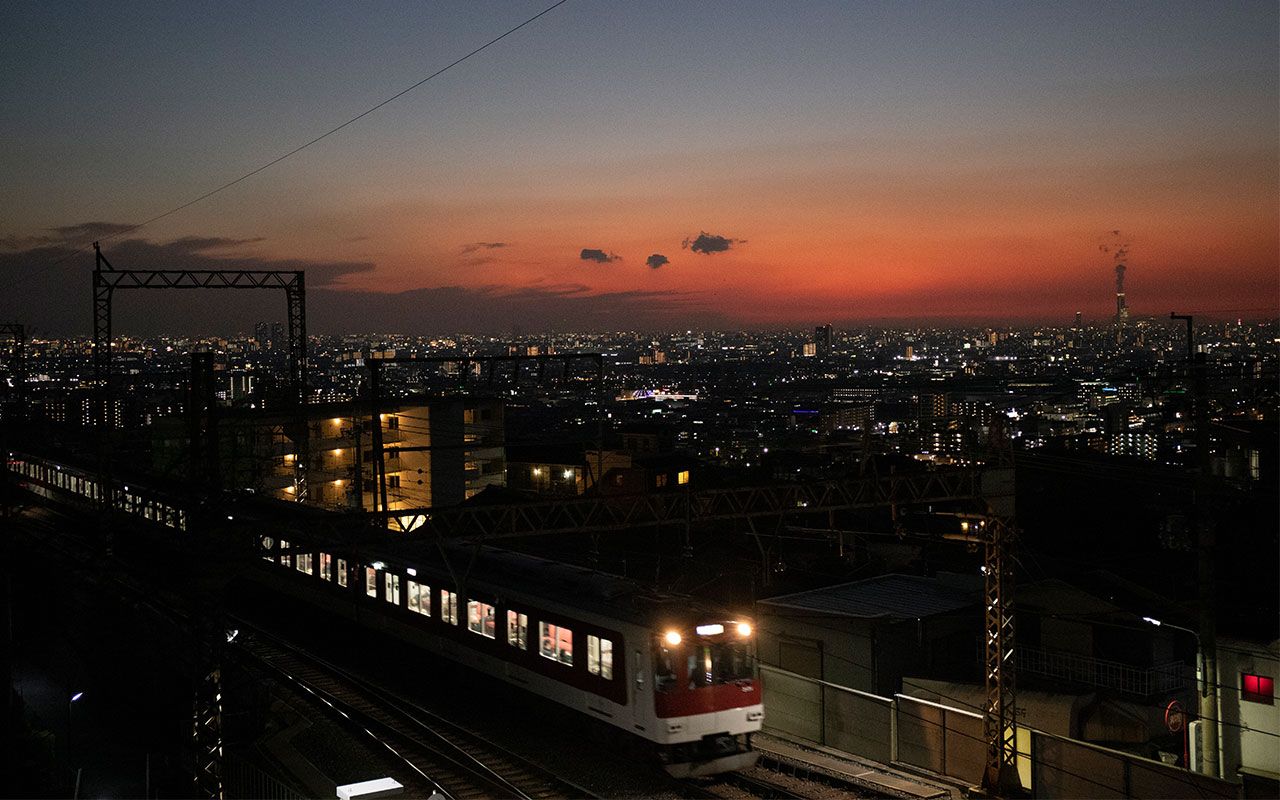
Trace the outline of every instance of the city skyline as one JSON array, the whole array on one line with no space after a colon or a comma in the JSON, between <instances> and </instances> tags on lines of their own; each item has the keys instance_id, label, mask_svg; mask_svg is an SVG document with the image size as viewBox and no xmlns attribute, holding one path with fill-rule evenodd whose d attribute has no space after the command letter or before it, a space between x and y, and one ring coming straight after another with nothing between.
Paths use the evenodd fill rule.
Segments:
<instances>
[{"instance_id":1,"label":"city skyline","mask_svg":"<svg viewBox=\"0 0 1280 800\"><path fill-rule=\"evenodd\" d=\"M927 321L1017 323L1107 319L1114 311L1112 260L1098 244L1115 227L1132 243L1127 286L1133 317L1186 313L1273 317L1279 294L1276 8L1268 4L984 5L973 7L811 4L794 14L766 5L588 7L570 2L374 115L221 194L135 231L130 228L285 153L542 10L545 5L382 7L373 15L330 4L298 9L227 6L215 14L177 7L30 6L5 12L22 45L5 55L8 154L0 162L6 218L0 225L0 314L55 333L88 332L88 242L99 237L116 267L307 269L313 330L473 331L728 328ZM236 299L234 304L183 295L120 314L120 332L242 330L280 315L275 298ZM65 33L85 26L128 57L102 60Z\"/></svg>"}]
</instances>

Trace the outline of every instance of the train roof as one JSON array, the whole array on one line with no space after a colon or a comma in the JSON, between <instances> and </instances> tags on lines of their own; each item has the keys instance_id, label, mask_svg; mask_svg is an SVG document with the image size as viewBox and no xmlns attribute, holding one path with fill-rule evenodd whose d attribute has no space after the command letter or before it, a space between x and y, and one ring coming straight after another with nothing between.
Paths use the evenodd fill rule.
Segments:
<instances>
[{"instance_id":1,"label":"train roof","mask_svg":"<svg viewBox=\"0 0 1280 800\"><path fill-rule=\"evenodd\" d=\"M760 605L775 609L870 620L901 621L955 612L979 604L977 592L946 583L940 579L900 574L890 574L761 600Z\"/></svg>"},{"instance_id":2,"label":"train roof","mask_svg":"<svg viewBox=\"0 0 1280 800\"><path fill-rule=\"evenodd\" d=\"M418 542L405 542L405 547L394 547L395 555L389 557L393 566L448 571L442 551L462 584L499 595L509 591L640 625L653 626L694 619L721 620L746 616L690 595L661 591L640 581L593 569L520 552L488 546L445 542L439 546Z\"/></svg>"}]
</instances>

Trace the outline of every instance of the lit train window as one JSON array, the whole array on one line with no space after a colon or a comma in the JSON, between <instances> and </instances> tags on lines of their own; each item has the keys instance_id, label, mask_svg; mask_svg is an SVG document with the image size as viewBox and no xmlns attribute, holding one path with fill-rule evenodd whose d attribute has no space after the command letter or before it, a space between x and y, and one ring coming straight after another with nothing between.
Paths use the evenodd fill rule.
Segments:
<instances>
[{"instance_id":1,"label":"lit train window","mask_svg":"<svg viewBox=\"0 0 1280 800\"><path fill-rule=\"evenodd\" d=\"M694 647L688 656L689 689L754 678L755 668L754 660L746 644L739 641L704 644Z\"/></svg>"},{"instance_id":2,"label":"lit train window","mask_svg":"<svg viewBox=\"0 0 1280 800\"><path fill-rule=\"evenodd\" d=\"M613 666L612 661L613 645L611 640L605 639L589 634L587 638L588 662L588 672L606 679L611 680L613 676Z\"/></svg>"},{"instance_id":3,"label":"lit train window","mask_svg":"<svg viewBox=\"0 0 1280 800\"><path fill-rule=\"evenodd\" d=\"M495 610L494 606L473 600L468 600L468 628L473 632L492 639L496 637L496 629Z\"/></svg>"},{"instance_id":4,"label":"lit train window","mask_svg":"<svg viewBox=\"0 0 1280 800\"><path fill-rule=\"evenodd\" d=\"M385 592L384 596L386 601L398 606L400 603L400 576L392 573L385 573Z\"/></svg>"},{"instance_id":5,"label":"lit train window","mask_svg":"<svg viewBox=\"0 0 1280 800\"><path fill-rule=\"evenodd\" d=\"M441 617L444 622L455 626L458 622L457 593L443 589L440 591L441 607Z\"/></svg>"},{"instance_id":6,"label":"lit train window","mask_svg":"<svg viewBox=\"0 0 1280 800\"><path fill-rule=\"evenodd\" d=\"M320 576L322 580L328 581L332 581L332 555L321 552L319 556Z\"/></svg>"},{"instance_id":7,"label":"lit train window","mask_svg":"<svg viewBox=\"0 0 1280 800\"><path fill-rule=\"evenodd\" d=\"M655 650L655 662L654 667L655 687L658 692L672 691L677 688L678 679L676 674L674 657L671 650L664 646L658 645Z\"/></svg>"},{"instance_id":8,"label":"lit train window","mask_svg":"<svg viewBox=\"0 0 1280 800\"><path fill-rule=\"evenodd\" d=\"M309 553L299 553L296 559L296 567L298 571L309 575L313 575L313 555Z\"/></svg>"},{"instance_id":9,"label":"lit train window","mask_svg":"<svg viewBox=\"0 0 1280 800\"><path fill-rule=\"evenodd\" d=\"M269 536L264 536L261 540L261 546L264 552L263 558L268 561L274 563L275 559L273 552L274 540Z\"/></svg>"},{"instance_id":10,"label":"lit train window","mask_svg":"<svg viewBox=\"0 0 1280 800\"><path fill-rule=\"evenodd\" d=\"M340 587L348 587L348 573L347 562L345 559L339 558L337 561L337 582Z\"/></svg>"},{"instance_id":11,"label":"lit train window","mask_svg":"<svg viewBox=\"0 0 1280 800\"><path fill-rule=\"evenodd\" d=\"M291 567L293 562L293 555L286 552L290 546L288 540L280 540L280 550L281 548L280 565L287 567Z\"/></svg>"},{"instance_id":12,"label":"lit train window","mask_svg":"<svg viewBox=\"0 0 1280 800\"><path fill-rule=\"evenodd\" d=\"M527 649L528 618L526 614L507 611L507 640L508 644L523 650Z\"/></svg>"},{"instance_id":13,"label":"lit train window","mask_svg":"<svg viewBox=\"0 0 1280 800\"><path fill-rule=\"evenodd\" d=\"M714 672L711 648L708 644L691 648L688 658L689 689L710 685L714 684Z\"/></svg>"},{"instance_id":14,"label":"lit train window","mask_svg":"<svg viewBox=\"0 0 1280 800\"><path fill-rule=\"evenodd\" d=\"M376 598L378 589L377 584L377 570L372 567L366 567L366 594L370 597Z\"/></svg>"},{"instance_id":15,"label":"lit train window","mask_svg":"<svg viewBox=\"0 0 1280 800\"><path fill-rule=\"evenodd\" d=\"M407 583L408 605L410 610L427 616L431 616L431 602L430 587L410 579Z\"/></svg>"},{"instance_id":16,"label":"lit train window","mask_svg":"<svg viewBox=\"0 0 1280 800\"><path fill-rule=\"evenodd\" d=\"M553 625L545 622L540 622L540 656L568 665L573 665L572 631L564 626Z\"/></svg>"}]
</instances>

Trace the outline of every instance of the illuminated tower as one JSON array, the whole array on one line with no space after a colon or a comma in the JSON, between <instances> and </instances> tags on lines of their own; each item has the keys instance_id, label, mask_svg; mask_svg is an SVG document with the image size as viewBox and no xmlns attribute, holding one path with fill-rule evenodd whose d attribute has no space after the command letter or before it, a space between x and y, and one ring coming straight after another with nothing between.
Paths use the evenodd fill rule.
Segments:
<instances>
[{"instance_id":1,"label":"illuminated tower","mask_svg":"<svg viewBox=\"0 0 1280 800\"><path fill-rule=\"evenodd\" d=\"M1129 316L1129 312L1126 303L1126 299L1124 287L1124 280L1126 269L1125 263L1117 263L1115 267L1116 283L1116 306L1115 323L1119 326L1123 326L1127 323Z\"/></svg>"},{"instance_id":2,"label":"illuminated tower","mask_svg":"<svg viewBox=\"0 0 1280 800\"><path fill-rule=\"evenodd\" d=\"M1130 246L1128 240L1120 230L1111 230L1103 239L1099 246L1100 251L1109 255L1114 264L1116 291L1116 309L1114 321L1117 328L1123 328L1127 324L1129 316L1126 300L1124 285L1124 281L1128 251Z\"/></svg>"}]
</instances>

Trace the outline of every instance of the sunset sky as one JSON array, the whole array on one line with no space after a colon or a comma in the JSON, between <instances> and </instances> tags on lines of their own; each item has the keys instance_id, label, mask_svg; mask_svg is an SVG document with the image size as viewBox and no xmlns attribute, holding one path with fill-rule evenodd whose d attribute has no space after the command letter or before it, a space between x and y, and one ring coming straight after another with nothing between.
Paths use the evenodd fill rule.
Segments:
<instances>
[{"instance_id":1,"label":"sunset sky","mask_svg":"<svg viewBox=\"0 0 1280 800\"><path fill-rule=\"evenodd\" d=\"M250 171L360 113L547 7L551 1L488 3L81 3L16 1L0 10L7 41L0 66L0 316L69 332L88 331L90 250L65 258L97 235L116 267L305 267L316 304L312 329L429 332L457 329L762 326L933 319L1003 322L1106 318L1114 308L1112 262L1098 246L1113 228L1131 242L1127 292L1134 315L1241 310L1246 317L1280 313L1280 25L1275 2L1239 3L753 3L599 2L572 0L466 62L321 142L210 199L132 232L124 230Z\"/></svg>"}]
</instances>

